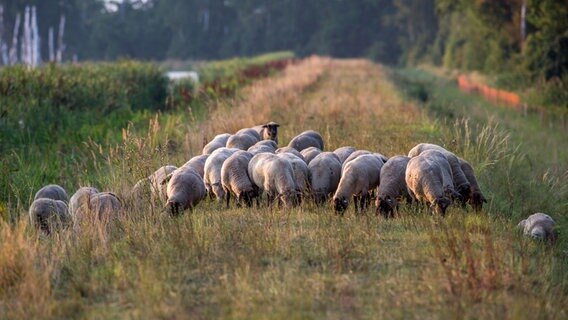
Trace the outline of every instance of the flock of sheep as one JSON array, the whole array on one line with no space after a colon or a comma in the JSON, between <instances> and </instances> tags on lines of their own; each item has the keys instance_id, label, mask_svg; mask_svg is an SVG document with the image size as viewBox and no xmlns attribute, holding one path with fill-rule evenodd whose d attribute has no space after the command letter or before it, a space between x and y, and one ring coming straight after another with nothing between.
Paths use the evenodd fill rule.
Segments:
<instances>
[{"instance_id":1,"label":"flock of sheep","mask_svg":"<svg viewBox=\"0 0 568 320\"><path fill-rule=\"evenodd\" d=\"M135 205L147 206L148 202L142 200L149 197L152 202L165 204L165 209L174 216L194 208L208 196L224 202L228 208L233 195L237 206L260 206L261 194L266 193L267 205L271 208L275 203L290 209L310 200L320 207L330 200L335 212L342 215L353 200L356 212L361 212L367 209L374 197L377 214L393 218L401 201L426 204L432 211L443 216L450 205L455 202L463 207L469 205L478 212L487 201L478 184L472 166L466 161L440 146L433 144L421 143L410 150L408 156L396 156L389 158L381 154L348 146L339 148L332 152L325 152L323 137L314 130L304 131L292 139L286 147L278 148L278 124L273 121L263 125L242 129L233 134L220 134L204 146L202 154L192 158L180 167L169 165L161 167L148 177L137 182L129 195ZM122 201L113 193L100 191L91 187L81 187L69 200L64 189L56 185L48 185L37 192L29 211L32 223L48 233L54 225L91 219L108 222L123 206ZM518 224L525 234L542 239L554 239L554 221L548 215L537 213Z\"/></svg>"}]
</instances>

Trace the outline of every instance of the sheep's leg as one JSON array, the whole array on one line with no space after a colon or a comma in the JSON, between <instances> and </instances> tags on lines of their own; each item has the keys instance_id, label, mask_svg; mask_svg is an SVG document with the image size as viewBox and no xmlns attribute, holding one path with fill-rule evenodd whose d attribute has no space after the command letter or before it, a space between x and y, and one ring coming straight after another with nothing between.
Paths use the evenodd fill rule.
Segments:
<instances>
[{"instance_id":1,"label":"sheep's leg","mask_svg":"<svg viewBox=\"0 0 568 320\"><path fill-rule=\"evenodd\" d=\"M355 212L358 213L359 211L358 205L359 203L358 204L359 200L359 197L357 195L353 195L353 200L355 208Z\"/></svg>"},{"instance_id":2,"label":"sheep's leg","mask_svg":"<svg viewBox=\"0 0 568 320\"><path fill-rule=\"evenodd\" d=\"M226 204L226 208L229 209L229 205L230 201L231 193L229 190L225 190Z\"/></svg>"}]
</instances>

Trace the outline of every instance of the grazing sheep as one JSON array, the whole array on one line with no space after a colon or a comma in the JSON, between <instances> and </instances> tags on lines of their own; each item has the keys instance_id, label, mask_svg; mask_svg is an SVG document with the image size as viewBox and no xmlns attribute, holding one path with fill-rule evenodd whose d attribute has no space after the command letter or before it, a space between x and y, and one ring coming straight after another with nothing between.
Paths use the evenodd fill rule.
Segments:
<instances>
[{"instance_id":1,"label":"grazing sheep","mask_svg":"<svg viewBox=\"0 0 568 320\"><path fill-rule=\"evenodd\" d=\"M204 182L202 178L196 170L190 167L181 167L181 168L173 172L167 184L167 193L168 199L165 206L174 217L180 214L185 210L192 209L202 200L206 197L206 191Z\"/></svg>"},{"instance_id":2,"label":"grazing sheep","mask_svg":"<svg viewBox=\"0 0 568 320\"><path fill-rule=\"evenodd\" d=\"M150 186L150 192L152 204L159 200L162 204L166 202L167 198L166 191L166 187L164 183L163 183L172 172L178 168L172 165L167 165L159 168L147 178L147 182ZM136 190L136 193L132 194L139 194L139 190ZM134 186L137 187L138 183ZM144 182L142 182L143 187Z\"/></svg>"},{"instance_id":3,"label":"grazing sheep","mask_svg":"<svg viewBox=\"0 0 568 320\"><path fill-rule=\"evenodd\" d=\"M296 189L296 183L292 166L288 160L280 158L277 155L266 153L256 155L250 160L248 170L249 176L256 186L261 190L267 192L268 198L268 204L271 208L273 203L276 199L284 203L285 207L290 208L297 206L298 195Z\"/></svg>"},{"instance_id":4,"label":"grazing sheep","mask_svg":"<svg viewBox=\"0 0 568 320\"><path fill-rule=\"evenodd\" d=\"M89 203L89 207L90 217L98 221L105 222L109 222L115 219L122 207L121 201L117 195L113 193L109 192L101 192L90 196Z\"/></svg>"},{"instance_id":5,"label":"grazing sheep","mask_svg":"<svg viewBox=\"0 0 568 320\"><path fill-rule=\"evenodd\" d=\"M255 138L257 141L257 142L262 140L260 134L253 128L244 128L239 130L234 134L236 135L240 135L245 134Z\"/></svg>"},{"instance_id":6,"label":"grazing sheep","mask_svg":"<svg viewBox=\"0 0 568 320\"><path fill-rule=\"evenodd\" d=\"M533 237L533 238L545 241L550 241L551 244L554 244L557 238L557 234L555 230L554 231L555 222L549 215L542 213L536 213L531 215L526 219L521 221L517 226L520 230L521 228L524 235Z\"/></svg>"},{"instance_id":7,"label":"grazing sheep","mask_svg":"<svg viewBox=\"0 0 568 320\"><path fill-rule=\"evenodd\" d=\"M323 151L315 147L310 147L305 149L300 152L304 158L307 164L309 164L311 160L312 160Z\"/></svg>"},{"instance_id":8,"label":"grazing sheep","mask_svg":"<svg viewBox=\"0 0 568 320\"><path fill-rule=\"evenodd\" d=\"M265 152L271 153L275 153L277 146L275 142L271 140L261 140L254 145L250 147L247 151L253 154L254 155Z\"/></svg>"},{"instance_id":9,"label":"grazing sheep","mask_svg":"<svg viewBox=\"0 0 568 320\"><path fill-rule=\"evenodd\" d=\"M65 225L70 219L68 212L68 206L64 201L45 198L38 198L33 201L29 209L29 215L32 225L48 234L50 234L54 229Z\"/></svg>"},{"instance_id":10,"label":"grazing sheep","mask_svg":"<svg viewBox=\"0 0 568 320\"><path fill-rule=\"evenodd\" d=\"M308 130L301 133L292 139L288 145L288 146L293 148L299 151L301 151L309 147L315 147L321 150L324 150L324 144L323 139L319 133L312 130Z\"/></svg>"},{"instance_id":11,"label":"grazing sheep","mask_svg":"<svg viewBox=\"0 0 568 320\"><path fill-rule=\"evenodd\" d=\"M322 152L313 159L308 165L309 173L308 177L309 179L309 186L316 205L322 205L326 202L330 195L333 195L337 189L341 176L341 163L338 156L334 153L330 152Z\"/></svg>"},{"instance_id":12,"label":"grazing sheep","mask_svg":"<svg viewBox=\"0 0 568 320\"><path fill-rule=\"evenodd\" d=\"M291 147L286 146L288 147L284 147L278 148L275 152L276 154L283 153L290 153L296 156L301 159L305 162L305 159L301 153L297 150Z\"/></svg>"},{"instance_id":13,"label":"grazing sheep","mask_svg":"<svg viewBox=\"0 0 568 320\"><path fill-rule=\"evenodd\" d=\"M479 211L482 209L483 203L488 203L485 197L481 191L479 185L475 176L474 170L470 164L466 161L464 159L458 158L461 167L467 179L470 184L470 192L469 196L467 200L475 211Z\"/></svg>"},{"instance_id":14,"label":"grazing sheep","mask_svg":"<svg viewBox=\"0 0 568 320\"><path fill-rule=\"evenodd\" d=\"M394 156L385 163L381 169L380 176L380 183L377 190L377 200L376 198L377 213L381 213L386 217L394 217L394 211L398 209L398 204L401 199L406 199L409 203L411 200L405 178L406 169L410 158L405 156Z\"/></svg>"},{"instance_id":15,"label":"grazing sheep","mask_svg":"<svg viewBox=\"0 0 568 320\"><path fill-rule=\"evenodd\" d=\"M451 177L448 177L451 170L449 164L443 155L438 158L432 154L429 156L420 155L409 160L405 174L405 179L410 196L415 200L422 203L426 203L439 214L444 216L448 206L452 203L451 195L455 193L451 187Z\"/></svg>"},{"instance_id":16,"label":"grazing sheep","mask_svg":"<svg viewBox=\"0 0 568 320\"><path fill-rule=\"evenodd\" d=\"M271 140L278 144L278 130L279 124L274 122L269 122L265 124L253 127L253 129L257 131L260 136L260 139L265 140Z\"/></svg>"},{"instance_id":17,"label":"grazing sheep","mask_svg":"<svg viewBox=\"0 0 568 320\"><path fill-rule=\"evenodd\" d=\"M298 191L298 194L302 194L306 190L308 181L309 171L306 162L295 155L291 153L280 153L276 155L281 158L289 161L292 166L294 174L294 178L296 182L296 191ZM301 197L299 201L301 204Z\"/></svg>"},{"instance_id":18,"label":"grazing sheep","mask_svg":"<svg viewBox=\"0 0 568 320\"><path fill-rule=\"evenodd\" d=\"M254 145L257 146L267 146L273 148L274 150L278 149L278 147L277 143L272 140L261 140Z\"/></svg>"},{"instance_id":19,"label":"grazing sheep","mask_svg":"<svg viewBox=\"0 0 568 320\"><path fill-rule=\"evenodd\" d=\"M88 210L90 199L92 195L99 193L98 189L91 187L81 187L74 193L70 200L69 205L69 212L72 218L75 219L75 217L80 216L86 210Z\"/></svg>"},{"instance_id":20,"label":"grazing sheep","mask_svg":"<svg viewBox=\"0 0 568 320\"><path fill-rule=\"evenodd\" d=\"M418 155L427 150L435 150L439 151L444 154L448 161L450 165L453 179L456 190L460 195L460 199L464 207L465 204L470 195L470 191L471 187L469 182L462 169L458 158L455 154L436 144L420 143L410 150L408 156L412 158Z\"/></svg>"},{"instance_id":21,"label":"grazing sheep","mask_svg":"<svg viewBox=\"0 0 568 320\"><path fill-rule=\"evenodd\" d=\"M34 199L35 200L42 198L44 198L63 201L67 203L69 200L68 196L66 192L61 186L55 184L51 184L43 187L35 194Z\"/></svg>"},{"instance_id":22,"label":"grazing sheep","mask_svg":"<svg viewBox=\"0 0 568 320\"><path fill-rule=\"evenodd\" d=\"M199 156L195 156L185 163L182 167L190 167L194 169L203 177L204 175L204 171L205 163L209 155L197 155Z\"/></svg>"},{"instance_id":23,"label":"grazing sheep","mask_svg":"<svg viewBox=\"0 0 568 320\"><path fill-rule=\"evenodd\" d=\"M333 197L334 208L336 213L343 214L347 208L349 203L349 198L353 196L357 212L364 211L370 201L370 196L369 191L376 188L379 184L380 180L380 173L383 163L379 158L370 154L366 155L362 155L351 161L344 164L345 166L342 171L342 175L337 189ZM359 204L360 209L357 209Z\"/></svg>"},{"instance_id":24,"label":"grazing sheep","mask_svg":"<svg viewBox=\"0 0 568 320\"><path fill-rule=\"evenodd\" d=\"M332 152L334 152L339 158L342 165L346 160L353 152L357 151L357 149L353 147L349 146L345 146L339 148Z\"/></svg>"},{"instance_id":25,"label":"grazing sheep","mask_svg":"<svg viewBox=\"0 0 568 320\"><path fill-rule=\"evenodd\" d=\"M226 147L227 142L231 134L227 133L216 135L209 143L204 146L202 153L204 155L208 155L210 154L217 149L224 147Z\"/></svg>"},{"instance_id":26,"label":"grazing sheep","mask_svg":"<svg viewBox=\"0 0 568 320\"><path fill-rule=\"evenodd\" d=\"M214 151L207 159L205 163L204 172L204 179L205 187L211 198L215 195L218 201L223 200L225 195L222 185L221 178L221 171L223 162L233 154L240 150L235 148L221 148Z\"/></svg>"},{"instance_id":27,"label":"grazing sheep","mask_svg":"<svg viewBox=\"0 0 568 320\"><path fill-rule=\"evenodd\" d=\"M385 164L387 160L388 161L387 157L379 153L373 153L369 151L365 150L357 150L349 155L343 163L341 168L345 168L346 164L355 159L363 155L372 155L376 157Z\"/></svg>"},{"instance_id":28,"label":"grazing sheep","mask_svg":"<svg viewBox=\"0 0 568 320\"><path fill-rule=\"evenodd\" d=\"M226 206L229 207L230 198L231 194L235 195L237 201L237 205L240 206L244 202L250 208L254 199L256 199L258 205L259 189L251 180L248 175L248 165L253 156L251 153L243 151L238 151L233 154L223 163L221 171L221 178L222 186L224 190L226 199Z\"/></svg>"},{"instance_id":29,"label":"grazing sheep","mask_svg":"<svg viewBox=\"0 0 568 320\"><path fill-rule=\"evenodd\" d=\"M245 129L249 131L245 131L244 132L242 128L240 131L230 137L227 142L227 148L236 148L242 150L247 150L261 140L259 136L257 132L252 129Z\"/></svg>"}]
</instances>

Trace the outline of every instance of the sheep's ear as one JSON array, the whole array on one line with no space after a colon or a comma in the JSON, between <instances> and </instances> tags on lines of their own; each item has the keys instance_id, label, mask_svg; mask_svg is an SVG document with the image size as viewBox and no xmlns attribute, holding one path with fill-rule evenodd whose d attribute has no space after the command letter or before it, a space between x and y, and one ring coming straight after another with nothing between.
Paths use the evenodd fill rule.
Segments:
<instances>
[{"instance_id":1,"label":"sheep's ear","mask_svg":"<svg viewBox=\"0 0 568 320\"><path fill-rule=\"evenodd\" d=\"M262 124L262 128L267 128L270 126L268 124L264 124L263 126Z\"/></svg>"},{"instance_id":2,"label":"sheep's ear","mask_svg":"<svg viewBox=\"0 0 568 320\"><path fill-rule=\"evenodd\" d=\"M160 184L163 185L168 183L171 179L173 174L171 173L169 174L164 178Z\"/></svg>"},{"instance_id":3,"label":"sheep's ear","mask_svg":"<svg viewBox=\"0 0 568 320\"><path fill-rule=\"evenodd\" d=\"M280 125L276 123L272 124L273 127L280 127Z\"/></svg>"}]
</instances>

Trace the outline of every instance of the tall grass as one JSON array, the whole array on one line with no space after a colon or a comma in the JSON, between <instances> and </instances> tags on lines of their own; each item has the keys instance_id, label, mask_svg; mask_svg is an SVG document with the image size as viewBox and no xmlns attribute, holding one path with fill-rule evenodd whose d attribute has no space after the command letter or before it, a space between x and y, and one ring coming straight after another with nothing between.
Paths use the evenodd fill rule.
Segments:
<instances>
[{"instance_id":1,"label":"tall grass","mask_svg":"<svg viewBox=\"0 0 568 320\"><path fill-rule=\"evenodd\" d=\"M567 316L568 291L567 258L562 253L517 235L511 219L490 207L478 215L451 206L446 219L434 218L418 208L402 207L401 218L388 220L373 214L355 215L352 208L344 217L335 216L330 207L317 208L310 204L293 210L229 209L214 201L203 202L193 211L174 219L162 214L162 206L146 200L137 202L138 206L128 200L128 191L135 181L157 167L168 163L181 164L200 151L204 139L218 133L273 120L281 124L281 141L285 143L300 131L311 128L322 132L329 150L345 145L377 151L387 155L404 154L416 143L423 141L465 145L456 151L476 165L485 163L480 179L485 192L495 192L487 183L501 166L517 161L506 132L495 126L477 128L470 123L453 125L442 120L432 121L419 105L404 100L384 69L363 60L333 60L314 57L288 67L283 73L247 86L237 98L208 103L208 118L203 121L189 121L187 115L162 114L153 118L146 132L130 127L122 131L122 142L112 148L92 142L87 144L95 170L93 174L95 186L118 192L126 201L126 207L112 226L103 229L87 224L81 225L80 231L63 230L48 237L41 235L27 223L24 205L10 210L16 218L13 223L0 222L0 318L385 318L563 318ZM30 301L41 301L30 308L25 303Z\"/></svg>"}]
</instances>

